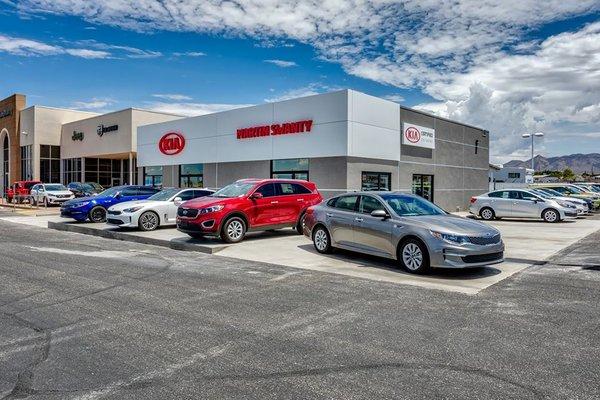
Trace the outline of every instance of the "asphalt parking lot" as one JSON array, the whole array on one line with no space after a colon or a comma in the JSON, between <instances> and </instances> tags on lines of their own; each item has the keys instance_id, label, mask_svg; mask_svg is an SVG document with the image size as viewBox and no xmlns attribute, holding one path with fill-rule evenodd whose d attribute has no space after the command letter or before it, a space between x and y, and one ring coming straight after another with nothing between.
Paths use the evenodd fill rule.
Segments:
<instances>
[{"instance_id":1,"label":"asphalt parking lot","mask_svg":"<svg viewBox=\"0 0 600 400\"><path fill-rule=\"evenodd\" d=\"M241 243L229 245L215 239L195 240L173 228L160 229L153 232L140 232L133 230L123 230L106 224L74 223L56 216L21 218L7 218L10 220L45 227L48 221L85 229L88 233L95 233L99 230L120 232L126 240L139 240L143 243L154 244L161 241L168 245L185 245L220 256L303 269L337 274L378 281L412 285L467 294L474 294L499 282L533 264L543 263L549 257L567 246L600 229L600 216L596 215L555 224L532 220L506 219L488 222L501 231L506 246L505 263L486 267L466 270L436 270L425 276L410 274L398 269L394 261L346 251L338 251L331 255L323 255L316 252L310 240L289 230L270 232L252 233Z\"/></svg>"},{"instance_id":2,"label":"asphalt parking lot","mask_svg":"<svg viewBox=\"0 0 600 400\"><path fill-rule=\"evenodd\" d=\"M600 258L597 248L600 233L596 233L566 249L543 265L532 266L472 296L457 293L296 268L112 240L0 221L0 275L0 398L63 399L317 398L575 399L599 398L600 355L598 317L600 302Z\"/></svg>"}]
</instances>

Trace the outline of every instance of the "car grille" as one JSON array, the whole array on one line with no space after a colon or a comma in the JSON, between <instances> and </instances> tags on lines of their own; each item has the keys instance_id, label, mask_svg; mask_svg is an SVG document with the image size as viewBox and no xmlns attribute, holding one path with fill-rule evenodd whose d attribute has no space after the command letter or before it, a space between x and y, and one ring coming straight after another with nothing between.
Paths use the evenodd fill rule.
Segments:
<instances>
[{"instance_id":1,"label":"car grille","mask_svg":"<svg viewBox=\"0 0 600 400\"><path fill-rule=\"evenodd\" d=\"M107 222L110 224L121 225L125 223L122 220L107 218Z\"/></svg>"},{"instance_id":2,"label":"car grille","mask_svg":"<svg viewBox=\"0 0 600 400\"><path fill-rule=\"evenodd\" d=\"M109 210L106 212L110 215L120 215L122 212L121 211Z\"/></svg>"},{"instance_id":3,"label":"car grille","mask_svg":"<svg viewBox=\"0 0 600 400\"><path fill-rule=\"evenodd\" d=\"M70 198L71 196L72 195L63 194L61 195L57 195L54 197L59 198Z\"/></svg>"},{"instance_id":4,"label":"car grille","mask_svg":"<svg viewBox=\"0 0 600 400\"><path fill-rule=\"evenodd\" d=\"M501 235L500 234L496 234L496 235L488 237L469 237L470 242L477 245L490 245L499 243L501 239Z\"/></svg>"},{"instance_id":5,"label":"car grille","mask_svg":"<svg viewBox=\"0 0 600 400\"><path fill-rule=\"evenodd\" d=\"M177 215L180 217L195 218L198 214L198 210L196 209L192 209L178 208Z\"/></svg>"},{"instance_id":6,"label":"car grille","mask_svg":"<svg viewBox=\"0 0 600 400\"><path fill-rule=\"evenodd\" d=\"M483 254L477 255L473 255L463 256L462 259L465 263L475 263L490 262L499 260L503 258L503 252L499 252L495 253Z\"/></svg>"}]
</instances>

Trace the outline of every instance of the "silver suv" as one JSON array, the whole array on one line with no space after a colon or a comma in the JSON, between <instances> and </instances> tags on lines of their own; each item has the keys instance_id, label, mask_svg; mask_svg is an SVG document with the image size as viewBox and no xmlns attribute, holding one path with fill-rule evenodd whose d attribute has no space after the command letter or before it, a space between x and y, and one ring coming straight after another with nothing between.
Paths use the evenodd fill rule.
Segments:
<instances>
[{"instance_id":1,"label":"silver suv","mask_svg":"<svg viewBox=\"0 0 600 400\"><path fill-rule=\"evenodd\" d=\"M506 189L493 191L479 196L471 197L469 209L470 213L480 217L485 220L490 220L502 217L531 218L541 218L547 222L558 222L569 217L577 217L577 210L575 206L567 202L548 198L545 199L531 191L523 189Z\"/></svg>"}]
</instances>

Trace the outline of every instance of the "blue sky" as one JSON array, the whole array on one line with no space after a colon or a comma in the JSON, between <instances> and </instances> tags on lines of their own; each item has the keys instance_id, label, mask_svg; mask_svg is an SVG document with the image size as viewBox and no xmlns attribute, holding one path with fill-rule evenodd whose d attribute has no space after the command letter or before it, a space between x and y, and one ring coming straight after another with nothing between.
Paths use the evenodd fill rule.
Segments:
<instances>
[{"instance_id":1,"label":"blue sky","mask_svg":"<svg viewBox=\"0 0 600 400\"><path fill-rule=\"evenodd\" d=\"M273 0L236 2L155 0L0 0L0 62L3 78L0 82L2 97L17 92L28 95L28 103L103 112L133 106L192 115L338 89L351 88L486 128L492 135L492 162L527 157L527 144L519 135L526 131L543 131L547 134L539 148L544 155L556 155L580 152L600 152L600 1L493 1L457 0L455 7L439 7L437 3L407 0L383 5L360 0L335 1Z\"/></svg>"}]
</instances>

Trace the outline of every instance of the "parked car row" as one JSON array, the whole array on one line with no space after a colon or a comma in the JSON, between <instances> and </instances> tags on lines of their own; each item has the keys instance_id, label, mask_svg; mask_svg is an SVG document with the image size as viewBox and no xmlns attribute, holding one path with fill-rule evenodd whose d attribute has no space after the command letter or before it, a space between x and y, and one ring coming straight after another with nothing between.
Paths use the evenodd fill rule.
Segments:
<instances>
[{"instance_id":1,"label":"parked car row","mask_svg":"<svg viewBox=\"0 0 600 400\"><path fill-rule=\"evenodd\" d=\"M82 183L78 182L69 183L66 187L59 183L44 183L40 181L30 180L28 181L18 181L14 183L7 189L6 194L8 202L16 202L20 203L27 202L46 205L56 204L60 204L75 197L83 197L96 195L105 189L97 183L91 182Z\"/></svg>"},{"instance_id":2,"label":"parked car row","mask_svg":"<svg viewBox=\"0 0 600 400\"><path fill-rule=\"evenodd\" d=\"M505 217L528 218L542 219L547 222L559 222L569 218L575 218L587 215L600 207L600 186L596 189L596 185L587 185L583 187L573 184L550 184L546 185L531 185L526 188L502 189L489 192L479 196L475 196L470 199L469 213L487 220L491 220Z\"/></svg>"},{"instance_id":3,"label":"parked car row","mask_svg":"<svg viewBox=\"0 0 600 400\"><path fill-rule=\"evenodd\" d=\"M236 243L243 240L247 232L291 228L311 239L316 250L321 253L330 253L335 247L398 260L400 266L412 273L423 273L434 267L456 268L475 267L503 262L504 245L498 230L483 223L450 214L423 198L413 195L395 192L360 192L343 194L324 201L315 184L309 181L277 179L241 179L219 190L166 188L162 190L144 186L121 186L108 189L95 196L72 199L61 205L61 216L78 220L103 221L116 226L150 231L162 226L176 226L178 230L196 238L215 236L228 243Z\"/></svg>"}]
</instances>

